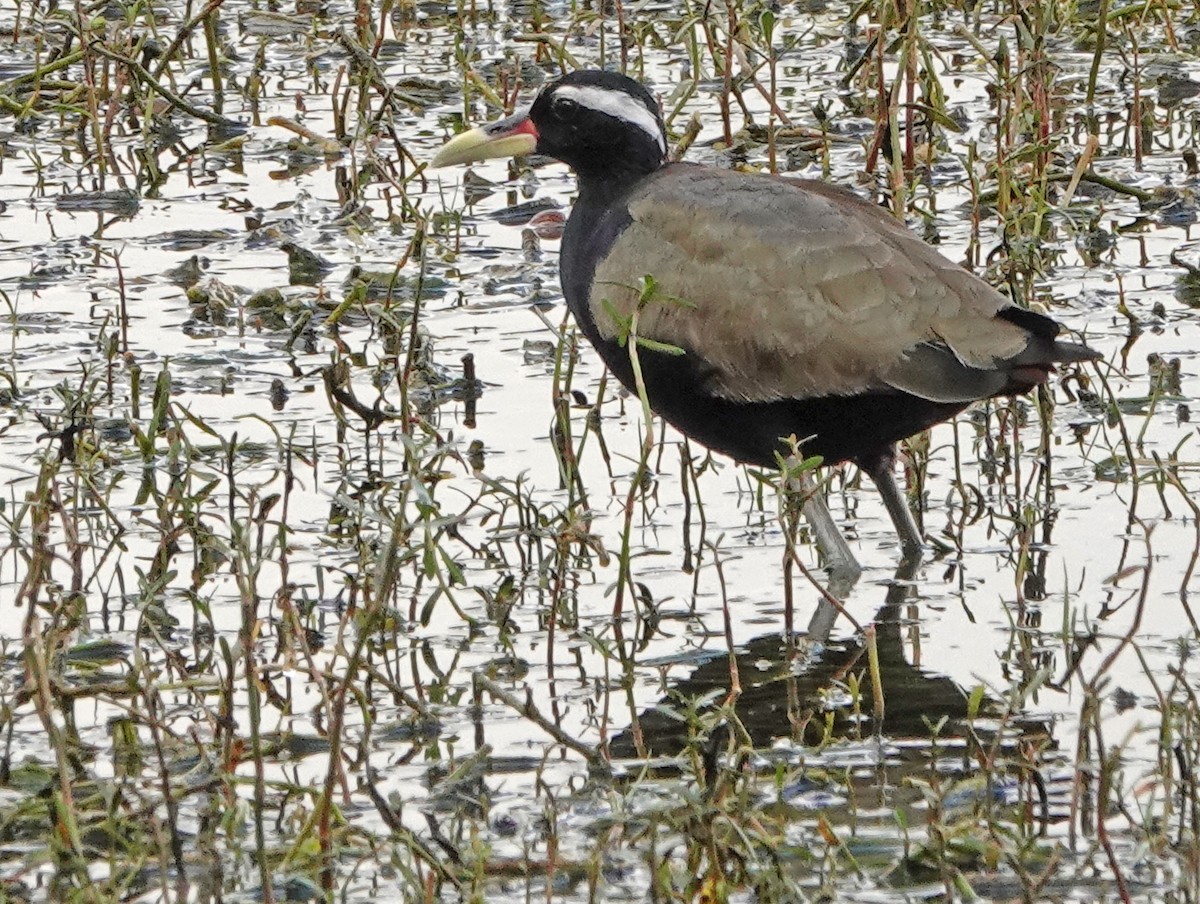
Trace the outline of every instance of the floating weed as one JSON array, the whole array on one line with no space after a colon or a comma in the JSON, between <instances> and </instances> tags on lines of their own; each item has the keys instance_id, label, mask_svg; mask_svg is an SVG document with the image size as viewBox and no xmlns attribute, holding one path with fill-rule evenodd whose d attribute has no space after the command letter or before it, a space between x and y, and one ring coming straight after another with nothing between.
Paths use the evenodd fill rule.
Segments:
<instances>
[{"instance_id":1,"label":"floating weed","mask_svg":"<svg viewBox=\"0 0 1200 904\"><path fill-rule=\"evenodd\" d=\"M1161 5L1020 8L871 2L846 10L690 5L579 8L313 5L267 12L233 0L187 10L56 8L20 0L0 14L4 187L1 192L0 601L7 613L0 698L2 867L7 895L41 900L185 900L198 895L433 900L524 894L558 900L794 900L869 894L1150 899L1197 895L1193 586L1200 543L1190 439L1191 275L1162 279L1194 219L1194 87L1187 77L1188 11ZM794 494L773 492L777 477L728 466L677 440L603 377L554 304L553 238L521 244L505 221L569 200L569 180L552 168L482 170L467 203L420 165L447 131L523 100L549 72L603 61L645 76L659 93L679 152L856 183L1026 304L1050 307L1111 352L1109 367L1060 375L1052 393L983 407L905 448L907 492L939 547L921 571L893 573L879 554L857 587L826 596ZM880 518L848 468L828 474L826 494L854 543L870 553ZM286 245L314 255L288 268Z\"/></svg>"}]
</instances>

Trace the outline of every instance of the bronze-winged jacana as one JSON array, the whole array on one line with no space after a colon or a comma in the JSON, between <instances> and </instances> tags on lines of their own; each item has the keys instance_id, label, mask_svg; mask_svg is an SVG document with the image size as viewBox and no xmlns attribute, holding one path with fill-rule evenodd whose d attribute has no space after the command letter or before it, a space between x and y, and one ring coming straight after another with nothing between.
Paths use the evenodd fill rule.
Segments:
<instances>
[{"instance_id":1,"label":"bronze-winged jacana","mask_svg":"<svg viewBox=\"0 0 1200 904\"><path fill-rule=\"evenodd\" d=\"M665 128L654 96L638 82L616 73L591 70L571 73L545 86L528 110L453 137L432 160L433 167L536 152L563 161L577 173L579 192L563 233L559 269L565 299L580 328L624 386L636 391L627 339L629 320L641 302L637 336L654 342L637 351L651 409L686 435L743 463L775 468L790 435L803 440L802 453L821 456L825 464L853 460L874 479L909 558L919 553L922 539L892 475L895 442L955 415L977 400L1026 392L1046 380L1055 364L1089 361L1101 356L1087 346L1059 340L1059 322L1022 308L909 232L888 212L830 184L668 162ZM645 304L645 277L652 277L656 296Z\"/></svg>"}]
</instances>

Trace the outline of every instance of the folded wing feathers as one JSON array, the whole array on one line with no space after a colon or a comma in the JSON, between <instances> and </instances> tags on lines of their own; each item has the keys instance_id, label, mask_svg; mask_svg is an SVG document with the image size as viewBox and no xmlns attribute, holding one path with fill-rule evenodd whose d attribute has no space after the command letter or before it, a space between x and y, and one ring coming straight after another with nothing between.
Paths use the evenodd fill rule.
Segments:
<instances>
[{"instance_id":1,"label":"folded wing feathers","mask_svg":"<svg viewBox=\"0 0 1200 904\"><path fill-rule=\"evenodd\" d=\"M590 306L602 334L612 337L619 331L602 301L606 300L627 317L637 303L636 283L643 275L653 276L664 298L678 298L686 303L652 302L639 316L640 335L702 355L713 369L713 391L730 398L752 401L857 393L889 386L935 401L972 401L1004 391L1009 366L1083 360L1095 355L1082 347L1034 336L1021 326L995 315L1009 304L1001 294L936 253L883 211L821 182L792 187L775 179L749 180L737 174L685 166L667 168L628 203L633 221L597 268ZM729 203L730 180L736 180L737 198Z\"/></svg>"}]
</instances>

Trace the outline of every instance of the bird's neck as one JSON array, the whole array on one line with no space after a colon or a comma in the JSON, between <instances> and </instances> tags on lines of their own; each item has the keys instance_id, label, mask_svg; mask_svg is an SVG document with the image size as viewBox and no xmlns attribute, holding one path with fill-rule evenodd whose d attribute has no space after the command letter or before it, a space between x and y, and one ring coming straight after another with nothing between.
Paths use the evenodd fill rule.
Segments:
<instances>
[{"instance_id":1,"label":"bird's neck","mask_svg":"<svg viewBox=\"0 0 1200 904\"><path fill-rule=\"evenodd\" d=\"M638 182L650 173L637 170L613 171L610 167L601 175L590 174L585 171L577 172L578 178L579 196L575 205L598 210L606 208L619 198L624 195Z\"/></svg>"},{"instance_id":2,"label":"bird's neck","mask_svg":"<svg viewBox=\"0 0 1200 904\"><path fill-rule=\"evenodd\" d=\"M600 341L589 307L591 286L597 262L605 257L618 237L630 223L630 214L623 201L644 178L645 173L629 179L590 179L581 174L579 178L579 194L571 210L562 239L559 262L563 290L567 303L580 325L593 343Z\"/></svg>"}]
</instances>

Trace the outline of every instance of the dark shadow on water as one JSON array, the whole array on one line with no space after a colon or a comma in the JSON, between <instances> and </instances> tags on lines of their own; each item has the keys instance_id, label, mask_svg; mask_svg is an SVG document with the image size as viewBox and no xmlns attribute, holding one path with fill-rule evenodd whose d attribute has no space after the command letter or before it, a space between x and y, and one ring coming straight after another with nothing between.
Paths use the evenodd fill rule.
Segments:
<instances>
[{"instance_id":1,"label":"dark shadow on water","mask_svg":"<svg viewBox=\"0 0 1200 904\"><path fill-rule=\"evenodd\" d=\"M782 633L766 635L747 642L735 652L741 691L735 710L755 749L768 748L777 739L786 738L811 746L826 740L827 713L833 713L832 739L869 738L876 731L867 646L861 638L830 644L827 640L837 619L837 609L823 600L812 617L808 632L790 639ZM920 599L913 581L920 562L901 564L887 590L884 601L873 617L884 701L883 735L891 741L931 739L931 726L945 720L938 734L941 739L964 737L970 691L925 665L913 665L911 649L919 649ZM705 662L677 684L658 706L640 713L634 725L614 736L609 749L614 759L672 756L685 749L692 726L662 710L684 712L683 701L709 696L709 707L719 706L731 686L729 657L722 655ZM1011 719L1006 731L1024 738L1049 735L1049 725L1035 720ZM985 696L978 713L984 718L1001 716L1000 702ZM850 676L858 676L861 697L857 713L845 689Z\"/></svg>"}]
</instances>

